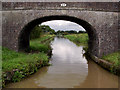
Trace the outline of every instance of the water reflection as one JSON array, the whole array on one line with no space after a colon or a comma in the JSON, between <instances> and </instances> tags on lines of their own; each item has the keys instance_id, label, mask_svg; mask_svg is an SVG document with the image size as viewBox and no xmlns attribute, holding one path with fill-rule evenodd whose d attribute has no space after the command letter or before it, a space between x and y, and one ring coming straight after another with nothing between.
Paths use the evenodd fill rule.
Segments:
<instances>
[{"instance_id":1,"label":"water reflection","mask_svg":"<svg viewBox=\"0 0 120 90\"><path fill-rule=\"evenodd\" d=\"M94 64L96 63L90 60L88 60L88 76L87 76L85 81L77 86L74 86L74 88L118 88L118 77L105 70L96 64Z\"/></svg>"},{"instance_id":2,"label":"water reflection","mask_svg":"<svg viewBox=\"0 0 120 90\"><path fill-rule=\"evenodd\" d=\"M84 64L86 68L87 66L87 61L83 56L83 46L77 47L79 46L77 46L73 43L67 39L61 38L55 38L54 42L52 44L53 51L51 52L53 52L53 56L52 59L55 60L56 60L57 57L57 61L60 61L60 63L65 63L65 62L74 64L75 63L86 63Z\"/></svg>"},{"instance_id":3,"label":"water reflection","mask_svg":"<svg viewBox=\"0 0 120 90\"><path fill-rule=\"evenodd\" d=\"M55 39L52 43L53 53L52 51L53 55L51 59L52 61L52 66L48 68L48 70L46 74L41 78L42 77L39 77L36 79L39 85L44 86L48 88L58 88L62 87L65 88L69 88L67 87L71 88L75 85L78 85L83 82L88 74L88 66L87 62L85 58L83 58L82 51L82 47L78 47L73 43L67 39L61 38L55 38Z\"/></svg>"},{"instance_id":4,"label":"water reflection","mask_svg":"<svg viewBox=\"0 0 120 90\"><path fill-rule=\"evenodd\" d=\"M118 86L118 77L110 73L103 69L99 66L90 60L87 61L83 56L83 46L78 47L73 43L67 39L61 38L55 38L51 45L53 49L52 54L53 52L53 57L52 55L51 60L52 66L41 68L37 73L26 79L20 82L10 84L6 87L11 88L9 87L16 88L54 88L117 88Z\"/></svg>"}]
</instances>

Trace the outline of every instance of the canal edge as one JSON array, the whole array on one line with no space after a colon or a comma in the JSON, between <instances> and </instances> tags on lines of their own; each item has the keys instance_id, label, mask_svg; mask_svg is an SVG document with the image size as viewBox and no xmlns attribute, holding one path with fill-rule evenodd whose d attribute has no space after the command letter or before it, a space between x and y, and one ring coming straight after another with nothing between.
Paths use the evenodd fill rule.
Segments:
<instances>
[{"instance_id":1,"label":"canal edge","mask_svg":"<svg viewBox=\"0 0 120 90\"><path fill-rule=\"evenodd\" d=\"M114 64L103 59L101 59L96 56L90 54L86 56L90 57L89 58L99 65L103 68L112 73L118 76L120 76L120 67L117 67L113 65Z\"/></svg>"}]
</instances>

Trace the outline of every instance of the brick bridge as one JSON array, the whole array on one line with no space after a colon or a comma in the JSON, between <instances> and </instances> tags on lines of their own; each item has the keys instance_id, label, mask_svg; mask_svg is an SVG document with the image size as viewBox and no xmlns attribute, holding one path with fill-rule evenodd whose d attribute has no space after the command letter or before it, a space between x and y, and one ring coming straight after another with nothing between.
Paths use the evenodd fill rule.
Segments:
<instances>
[{"instance_id":1,"label":"brick bridge","mask_svg":"<svg viewBox=\"0 0 120 90\"><path fill-rule=\"evenodd\" d=\"M114 52L118 50L120 44L118 44L120 40L119 38L118 23L118 14L120 9L117 8L119 8L119 4L116 2L63 2L65 3L61 2L2 2L2 45L16 51L19 51L29 48L29 36L32 29L36 25L46 21L53 20L66 20L74 22L82 26L87 32L89 36L89 51L94 55L100 57L103 55L105 55Z\"/></svg>"}]
</instances>

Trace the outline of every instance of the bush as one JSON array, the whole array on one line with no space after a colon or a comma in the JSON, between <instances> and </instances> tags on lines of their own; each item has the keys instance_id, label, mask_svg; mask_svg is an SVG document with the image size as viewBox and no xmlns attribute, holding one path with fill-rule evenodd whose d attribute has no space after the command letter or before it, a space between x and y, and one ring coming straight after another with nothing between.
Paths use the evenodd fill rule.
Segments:
<instances>
[{"instance_id":1,"label":"bush","mask_svg":"<svg viewBox=\"0 0 120 90\"><path fill-rule=\"evenodd\" d=\"M42 33L42 30L41 29L38 25L31 31L30 35L30 39L32 39L39 38L41 33Z\"/></svg>"},{"instance_id":2,"label":"bush","mask_svg":"<svg viewBox=\"0 0 120 90\"><path fill-rule=\"evenodd\" d=\"M34 39L38 38L42 35L46 33L53 34L56 32L47 25L40 25L42 26L36 25L38 26L35 26L33 30L32 30L30 35L30 39Z\"/></svg>"}]
</instances>

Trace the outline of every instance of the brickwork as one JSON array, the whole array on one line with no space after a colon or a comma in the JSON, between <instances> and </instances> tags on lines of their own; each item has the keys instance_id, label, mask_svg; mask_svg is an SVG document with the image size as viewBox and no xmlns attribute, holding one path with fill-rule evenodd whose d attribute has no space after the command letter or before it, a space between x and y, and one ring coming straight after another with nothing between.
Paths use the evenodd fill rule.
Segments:
<instances>
[{"instance_id":1,"label":"brickwork","mask_svg":"<svg viewBox=\"0 0 120 90\"><path fill-rule=\"evenodd\" d=\"M71 21L77 23L85 28L88 33L89 37L89 51L94 55L100 57L103 55L105 55L114 52L118 50L118 25L118 9L117 3L108 3L108 5L105 3L99 3L101 4L95 3L81 3L83 4L77 3L73 3L67 2L66 4L68 5L65 7L61 7L60 5L61 3L59 2L55 3L50 2L44 3L22 3L18 2L20 3L3 3L2 19L2 34L3 46L10 48L10 49L18 51L22 49L29 48L29 35L31 31L32 28L36 25L46 21L53 20L66 20ZM92 9L89 8L91 7Z\"/></svg>"}]
</instances>

